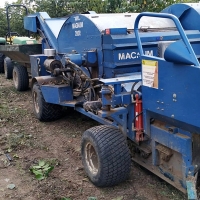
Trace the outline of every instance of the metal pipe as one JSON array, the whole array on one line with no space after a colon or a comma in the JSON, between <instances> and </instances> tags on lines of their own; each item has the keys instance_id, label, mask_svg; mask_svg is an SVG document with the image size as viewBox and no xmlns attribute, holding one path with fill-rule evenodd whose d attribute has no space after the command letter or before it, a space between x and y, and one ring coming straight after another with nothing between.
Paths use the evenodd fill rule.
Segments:
<instances>
[{"instance_id":1,"label":"metal pipe","mask_svg":"<svg viewBox=\"0 0 200 200\"><path fill-rule=\"evenodd\" d=\"M141 40L139 36L138 26L139 24L140 19L145 16L151 17L164 18L168 18L172 20L175 24L183 41L187 48L195 64L195 66L199 66L200 65L198 59L196 57L192 47L188 40L187 36L186 36L178 18L175 16L171 14L159 13L144 12L140 14L136 18L134 27L135 35L138 44L138 48L141 56L144 56L143 48L142 47Z\"/></svg>"},{"instance_id":2,"label":"metal pipe","mask_svg":"<svg viewBox=\"0 0 200 200\"><path fill-rule=\"evenodd\" d=\"M8 9L11 7L24 7L26 12L26 15L28 15L28 10L26 6L21 4L14 4L12 5L8 5L6 8L7 21L8 25L8 31L10 39L11 37L10 22L8 13ZM30 37L30 33L28 30L28 37Z\"/></svg>"}]
</instances>

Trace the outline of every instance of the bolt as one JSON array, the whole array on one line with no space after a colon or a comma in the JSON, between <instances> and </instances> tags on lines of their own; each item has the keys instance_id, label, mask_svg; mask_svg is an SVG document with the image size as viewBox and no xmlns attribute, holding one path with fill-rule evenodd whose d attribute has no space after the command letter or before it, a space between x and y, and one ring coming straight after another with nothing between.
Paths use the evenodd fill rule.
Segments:
<instances>
[{"instance_id":1,"label":"bolt","mask_svg":"<svg viewBox=\"0 0 200 200\"><path fill-rule=\"evenodd\" d=\"M177 96L174 92L173 97L174 98L178 97Z\"/></svg>"},{"instance_id":2,"label":"bolt","mask_svg":"<svg viewBox=\"0 0 200 200\"><path fill-rule=\"evenodd\" d=\"M159 103L159 101L156 102Z\"/></svg>"},{"instance_id":3,"label":"bolt","mask_svg":"<svg viewBox=\"0 0 200 200\"><path fill-rule=\"evenodd\" d=\"M160 109L163 111L164 111L164 109Z\"/></svg>"},{"instance_id":4,"label":"bolt","mask_svg":"<svg viewBox=\"0 0 200 200\"><path fill-rule=\"evenodd\" d=\"M157 107L157 111L158 110L161 108Z\"/></svg>"},{"instance_id":5,"label":"bolt","mask_svg":"<svg viewBox=\"0 0 200 200\"><path fill-rule=\"evenodd\" d=\"M164 102L160 102L163 104L164 104Z\"/></svg>"},{"instance_id":6,"label":"bolt","mask_svg":"<svg viewBox=\"0 0 200 200\"><path fill-rule=\"evenodd\" d=\"M174 118L174 115L172 113L171 117Z\"/></svg>"}]
</instances>

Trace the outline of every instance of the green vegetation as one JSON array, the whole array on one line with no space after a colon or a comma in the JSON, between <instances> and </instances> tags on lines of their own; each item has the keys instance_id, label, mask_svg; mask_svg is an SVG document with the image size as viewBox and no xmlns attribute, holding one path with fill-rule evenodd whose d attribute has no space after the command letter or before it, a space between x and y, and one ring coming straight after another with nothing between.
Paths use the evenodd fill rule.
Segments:
<instances>
[{"instance_id":1,"label":"green vegetation","mask_svg":"<svg viewBox=\"0 0 200 200\"><path fill-rule=\"evenodd\" d=\"M41 160L38 163L38 165L35 165L30 168L30 171L34 174L36 179L38 180L42 180L46 178L46 176L47 178L49 174L54 168L54 166L53 166L49 163L47 161Z\"/></svg>"}]
</instances>

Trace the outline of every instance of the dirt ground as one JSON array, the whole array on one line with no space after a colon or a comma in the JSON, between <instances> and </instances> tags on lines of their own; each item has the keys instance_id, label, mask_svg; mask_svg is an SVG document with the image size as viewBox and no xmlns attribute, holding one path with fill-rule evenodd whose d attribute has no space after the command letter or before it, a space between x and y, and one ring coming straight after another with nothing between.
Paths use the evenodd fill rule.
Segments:
<instances>
[{"instance_id":1,"label":"dirt ground","mask_svg":"<svg viewBox=\"0 0 200 200\"><path fill-rule=\"evenodd\" d=\"M65 116L59 120L48 123L43 123L37 120L33 113L32 104L31 91L21 92L16 91L11 80L6 80L2 74L0 76L0 200L8 200L6 199L20 200L111 200L179 200L186 199L186 196L167 183L148 171L136 164L132 162L132 169L130 177L127 181L114 187L106 188L97 188L91 183L85 175L81 161L80 150L81 135L87 129L98 124L94 121L84 118L78 113L70 109L65 111ZM42 180L37 180L30 170L31 167L38 165L38 160L46 162L55 168L50 172L48 177Z\"/></svg>"}]
</instances>

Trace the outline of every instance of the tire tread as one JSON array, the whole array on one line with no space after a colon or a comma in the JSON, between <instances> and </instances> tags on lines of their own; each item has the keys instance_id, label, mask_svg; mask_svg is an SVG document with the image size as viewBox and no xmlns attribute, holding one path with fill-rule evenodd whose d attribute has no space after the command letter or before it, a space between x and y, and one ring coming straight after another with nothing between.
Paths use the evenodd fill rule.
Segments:
<instances>
[{"instance_id":1,"label":"tire tread","mask_svg":"<svg viewBox=\"0 0 200 200\"><path fill-rule=\"evenodd\" d=\"M4 73L4 61L5 55L1 53L0 54L0 73Z\"/></svg>"},{"instance_id":2,"label":"tire tread","mask_svg":"<svg viewBox=\"0 0 200 200\"><path fill-rule=\"evenodd\" d=\"M62 106L54 104L47 103L44 98L42 94L42 92L40 88L39 84L34 84L33 89L34 90L36 91L39 96L40 100L40 106L39 104L40 110L40 114L38 115L34 109L34 112L39 120L42 121L52 121L58 119L62 116Z\"/></svg>"},{"instance_id":3,"label":"tire tread","mask_svg":"<svg viewBox=\"0 0 200 200\"><path fill-rule=\"evenodd\" d=\"M97 186L102 187L112 186L118 184L123 181L124 181L128 178L130 171L131 163L131 159L129 150L125 136L117 129L111 126L101 125L102 126L93 127L84 132L82 139L82 161L90 180ZM100 161L100 166L101 164L99 175L98 177L91 177L90 173L88 173L87 165L85 164L84 157L84 141L91 138L95 141L98 153Z\"/></svg>"},{"instance_id":4,"label":"tire tread","mask_svg":"<svg viewBox=\"0 0 200 200\"><path fill-rule=\"evenodd\" d=\"M10 58L9 57L5 57L4 62L4 66L5 78L8 79L12 79L13 75L13 64ZM7 69L6 68L7 74L5 71L5 66Z\"/></svg>"},{"instance_id":5,"label":"tire tread","mask_svg":"<svg viewBox=\"0 0 200 200\"><path fill-rule=\"evenodd\" d=\"M17 73L18 79L18 86L15 88L19 91L24 91L28 89L29 85L29 80L28 73L26 67L24 67L19 65L15 65L13 71L15 71Z\"/></svg>"}]
</instances>

